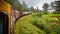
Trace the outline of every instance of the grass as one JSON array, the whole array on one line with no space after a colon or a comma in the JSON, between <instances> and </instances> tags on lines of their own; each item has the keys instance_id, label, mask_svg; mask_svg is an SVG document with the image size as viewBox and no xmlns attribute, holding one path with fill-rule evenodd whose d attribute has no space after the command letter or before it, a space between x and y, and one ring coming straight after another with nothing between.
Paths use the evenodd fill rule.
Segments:
<instances>
[{"instance_id":1,"label":"grass","mask_svg":"<svg viewBox=\"0 0 60 34\"><path fill-rule=\"evenodd\" d=\"M44 14L43 17L48 16L46 17L50 17L59 16L60 18L60 14L46 14L48 15Z\"/></svg>"},{"instance_id":2,"label":"grass","mask_svg":"<svg viewBox=\"0 0 60 34\"><path fill-rule=\"evenodd\" d=\"M34 25L33 25L30 23L29 22L30 19L29 18L31 18L30 15L27 17L28 16L23 17L17 21L14 27L14 34L47 34L45 32L39 29Z\"/></svg>"},{"instance_id":3,"label":"grass","mask_svg":"<svg viewBox=\"0 0 60 34\"><path fill-rule=\"evenodd\" d=\"M57 34L57 32L55 32L54 28L53 30L54 26L53 26L49 23L53 23L57 21L58 23L58 19L56 18L50 17L52 16L56 15L54 16L60 16L60 15L56 14L57 15L53 14L43 15L42 16L38 14L30 14L32 15L28 15L21 18L17 20L17 21L14 27L14 34Z\"/></svg>"}]
</instances>

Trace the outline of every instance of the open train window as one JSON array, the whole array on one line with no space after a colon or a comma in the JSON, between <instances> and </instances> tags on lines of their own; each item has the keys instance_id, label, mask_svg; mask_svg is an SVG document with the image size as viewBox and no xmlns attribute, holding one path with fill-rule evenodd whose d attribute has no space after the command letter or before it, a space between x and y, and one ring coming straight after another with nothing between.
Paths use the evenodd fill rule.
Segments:
<instances>
[{"instance_id":1,"label":"open train window","mask_svg":"<svg viewBox=\"0 0 60 34\"><path fill-rule=\"evenodd\" d=\"M8 25L8 17L7 13L1 11L0 14L0 34L8 34L8 27L7 29Z\"/></svg>"}]
</instances>

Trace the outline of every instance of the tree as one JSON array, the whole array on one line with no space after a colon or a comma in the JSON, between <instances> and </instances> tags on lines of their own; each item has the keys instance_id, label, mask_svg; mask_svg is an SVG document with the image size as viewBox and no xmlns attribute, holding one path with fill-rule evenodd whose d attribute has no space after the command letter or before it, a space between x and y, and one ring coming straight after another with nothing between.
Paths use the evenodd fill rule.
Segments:
<instances>
[{"instance_id":1,"label":"tree","mask_svg":"<svg viewBox=\"0 0 60 34\"><path fill-rule=\"evenodd\" d=\"M34 9L31 5L30 10L30 11L34 12Z\"/></svg>"},{"instance_id":2,"label":"tree","mask_svg":"<svg viewBox=\"0 0 60 34\"><path fill-rule=\"evenodd\" d=\"M51 6L53 10L54 8L55 12L53 13L60 13L60 1L55 1L52 3L51 1Z\"/></svg>"},{"instance_id":3,"label":"tree","mask_svg":"<svg viewBox=\"0 0 60 34\"><path fill-rule=\"evenodd\" d=\"M37 6L37 12L39 12L39 8Z\"/></svg>"},{"instance_id":4,"label":"tree","mask_svg":"<svg viewBox=\"0 0 60 34\"><path fill-rule=\"evenodd\" d=\"M48 3L44 3L43 7L42 7L45 12L48 10L49 4Z\"/></svg>"},{"instance_id":5,"label":"tree","mask_svg":"<svg viewBox=\"0 0 60 34\"><path fill-rule=\"evenodd\" d=\"M22 6L19 2L18 0L6 0L6 3L7 1L10 5L11 3L11 7L12 5L15 9L20 10L21 10Z\"/></svg>"},{"instance_id":6,"label":"tree","mask_svg":"<svg viewBox=\"0 0 60 34\"><path fill-rule=\"evenodd\" d=\"M27 11L27 7L28 8L26 4L25 3L24 1L23 4L19 3L19 1L17 0L6 0L7 2L11 4L14 8L20 11Z\"/></svg>"},{"instance_id":7,"label":"tree","mask_svg":"<svg viewBox=\"0 0 60 34\"><path fill-rule=\"evenodd\" d=\"M55 5L56 9L54 10L60 10L60 1L55 1L56 7Z\"/></svg>"},{"instance_id":8,"label":"tree","mask_svg":"<svg viewBox=\"0 0 60 34\"><path fill-rule=\"evenodd\" d=\"M50 10L53 10L53 7L54 3L52 1L50 4Z\"/></svg>"},{"instance_id":9,"label":"tree","mask_svg":"<svg viewBox=\"0 0 60 34\"><path fill-rule=\"evenodd\" d=\"M23 5L22 3L23 7L27 8L27 6L25 2L23 0Z\"/></svg>"},{"instance_id":10,"label":"tree","mask_svg":"<svg viewBox=\"0 0 60 34\"><path fill-rule=\"evenodd\" d=\"M27 11L28 9L28 8L25 2L23 1L22 7L23 5L22 10L23 11Z\"/></svg>"}]
</instances>

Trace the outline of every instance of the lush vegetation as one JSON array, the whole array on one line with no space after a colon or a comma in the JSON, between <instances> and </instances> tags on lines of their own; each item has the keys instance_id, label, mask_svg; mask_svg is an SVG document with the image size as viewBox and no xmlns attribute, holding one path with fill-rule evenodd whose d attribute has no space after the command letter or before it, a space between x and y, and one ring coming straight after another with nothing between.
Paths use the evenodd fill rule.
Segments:
<instances>
[{"instance_id":1,"label":"lush vegetation","mask_svg":"<svg viewBox=\"0 0 60 34\"><path fill-rule=\"evenodd\" d=\"M37 9L34 9L34 7L32 6L28 8L24 1L22 4L21 3L19 3L19 1L16 0L13 0L11 1L11 0L6 0L7 2L10 3L14 8L17 9L17 10L25 12L24 11L31 11L34 14L28 15L18 19L17 22L15 23L15 25L14 25L14 34L60 34L60 2L57 1L51 2L51 4L48 4L48 3L44 3L44 5L42 6L43 10L39 10L38 6ZM48 10L53 10L54 9L55 11L52 12L51 14ZM54 3L56 6L54 6ZM55 2L57 2L56 4ZM53 14L53 13L55 13ZM58 6L57 5L58 5ZM50 8L49 7L50 7ZM48 9L49 8L49 9ZM59 14L58 13L59 13Z\"/></svg>"},{"instance_id":2,"label":"lush vegetation","mask_svg":"<svg viewBox=\"0 0 60 34\"><path fill-rule=\"evenodd\" d=\"M44 15L44 14L41 15L41 13L33 13L34 14L28 15L23 17L17 20L16 24L15 24L15 26L14 26L14 34L60 34L59 32L60 30L59 28L60 28L60 26L59 26L60 24L59 24L59 18L55 17L55 16L60 16L60 15L57 14L55 14L55 16L54 16L54 14L48 14L48 15L47 14ZM52 16L49 16L49 15L52 15ZM52 17L53 16L53 17Z\"/></svg>"},{"instance_id":3,"label":"lush vegetation","mask_svg":"<svg viewBox=\"0 0 60 34\"><path fill-rule=\"evenodd\" d=\"M14 34L47 34L45 32L38 28L34 25L30 23L30 21L31 19L29 18L34 18L30 15L28 16L23 17L17 21L14 27Z\"/></svg>"}]
</instances>

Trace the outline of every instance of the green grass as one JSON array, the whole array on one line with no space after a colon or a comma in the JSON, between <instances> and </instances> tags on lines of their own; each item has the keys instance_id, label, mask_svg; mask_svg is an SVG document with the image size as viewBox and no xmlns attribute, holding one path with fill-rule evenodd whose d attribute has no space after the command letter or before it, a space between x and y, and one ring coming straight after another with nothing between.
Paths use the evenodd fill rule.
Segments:
<instances>
[{"instance_id":1,"label":"green grass","mask_svg":"<svg viewBox=\"0 0 60 34\"><path fill-rule=\"evenodd\" d=\"M30 19L29 18L31 18L30 15L27 17L28 16L23 17L17 21L14 27L14 34L47 34L45 32L39 29L34 25L33 25L30 23L29 22Z\"/></svg>"},{"instance_id":2,"label":"green grass","mask_svg":"<svg viewBox=\"0 0 60 34\"><path fill-rule=\"evenodd\" d=\"M42 16L46 17L45 16L49 17L60 16L60 14L46 14Z\"/></svg>"},{"instance_id":3,"label":"green grass","mask_svg":"<svg viewBox=\"0 0 60 34\"><path fill-rule=\"evenodd\" d=\"M51 14L45 15L47 14L40 16L42 15L36 14L30 14L32 15L28 15L21 18L17 20L17 21L14 27L14 34L57 34L54 30L53 28L55 27L50 24L51 23L52 23L56 21L58 21L58 19L56 18L51 17L51 15L54 16L55 15L56 16L60 16L59 14L54 15L56 14Z\"/></svg>"}]
</instances>

